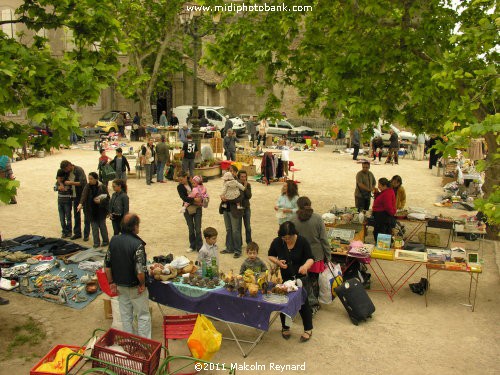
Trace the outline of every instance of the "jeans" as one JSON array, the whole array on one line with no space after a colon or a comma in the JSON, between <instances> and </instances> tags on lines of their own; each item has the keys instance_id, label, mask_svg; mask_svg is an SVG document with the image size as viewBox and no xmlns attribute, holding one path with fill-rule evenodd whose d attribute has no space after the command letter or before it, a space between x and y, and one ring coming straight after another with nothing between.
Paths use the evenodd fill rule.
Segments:
<instances>
[{"instance_id":1,"label":"jeans","mask_svg":"<svg viewBox=\"0 0 500 375\"><path fill-rule=\"evenodd\" d=\"M234 151L226 151L225 153L227 160L236 161L236 152Z\"/></svg>"},{"instance_id":2,"label":"jeans","mask_svg":"<svg viewBox=\"0 0 500 375\"><path fill-rule=\"evenodd\" d=\"M299 311L299 312L303 322L304 331L309 331L313 329L312 318L312 311L311 307L307 298ZM291 327L286 326L285 321L286 317L284 313L280 313L281 325L282 323L282 328L287 329Z\"/></svg>"},{"instance_id":3,"label":"jeans","mask_svg":"<svg viewBox=\"0 0 500 375\"><path fill-rule=\"evenodd\" d=\"M116 171L116 179L121 179L125 181L127 180L127 173L126 169L125 171L119 170L121 171Z\"/></svg>"},{"instance_id":4,"label":"jeans","mask_svg":"<svg viewBox=\"0 0 500 375\"><path fill-rule=\"evenodd\" d=\"M166 163L162 161L158 161L157 164L157 182L163 181L164 179L164 171L165 165Z\"/></svg>"},{"instance_id":5,"label":"jeans","mask_svg":"<svg viewBox=\"0 0 500 375\"><path fill-rule=\"evenodd\" d=\"M152 164L145 164L144 166L146 174L146 184L149 185L151 184L152 180Z\"/></svg>"},{"instance_id":6,"label":"jeans","mask_svg":"<svg viewBox=\"0 0 500 375\"><path fill-rule=\"evenodd\" d=\"M202 209L203 208L199 207L194 215L190 215L187 210L183 213L188 227L190 248L194 250L199 251L203 244L202 239L201 227L202 215Z\"/></svg>"},{"instance_id":7,"label":"jeans","mask_svg":"<svg viewBox=\"0 0 500 375\"><path fill-rule=\"evenodd\" d=\"M128 287L118 286L118 299L121 318L122 319L123 331L151 339L151 318L149 308L149 294L147 288L140 295L138 292L138 287ZM136 315L138 323L137 332L134 332L133 322L134 320L134 315Z\"/></svg>"},{"instance_id":8,"label":"jeans","mask_svg":"<svg viewBox=\"0 0 500 375\"><path fill-rule=\"evenodd\" d=\"M242 248L242 234L241 236L242 228L242 218L235 218L231 213L231 212L226 210L223 214L226 232L226 251L237 254L241 254Z\"/></svg>"},{"instance_id":9,"label":"jeans","mask_svg":"<svg viewBox=\"0 0 500 375\"><path fill-rule=\"evenodd\" d=\"M193 177L194 175L194 159L188 159L184 158L182 161L182 170L187 173L188 173L190 177Z\"/></svg>"},{"instance_id":10,"label":"jeans","mask_svg":"<svg viewBox=\"0 0 500 375\"><path fill-rule=\"evenodd\" d=\"M260 135L260 133L257 137L257 146L259 146L262 140L262 145L265 146L266 135Z\"/></svg>"},{"instance_id":11,"label":"jeans","mask_svg":"<svg viewBox=\"0 0 500 375\"><path fill-rule=\"evenodd\" d=\"M251 209L252 208L248 207L244 209L243 222L245 229L245 235L246 245L250 242L252 242L251 229Z\"/></svg>"},{"instance_id":12,"label":"jeans","mask_svg":"<svg viewBox=\"0 0 500 375\"><path fill-rule=\"evenodd\" d=\"M101 243L100 242L99 231L101 235L103 244L104 243L109 243L108 230L107 232L106 220L104 217L103 219L97 220L92 220L91 223L92 233L94 245L93 246L95 247L99 247Z\"/></svg>"},{"instance_id":13,"label":"jeans","mask_svg":"<svg viewBox=\"0 0 500 375\"><path fill-rule=\"evenodd\" d=\"M122 217L118 218L120 219L116 218L113 220L111 220L113 229L113 235L117 235L121 233L121 223Z\"/></svg>"},{"instance_id":14,"label":"jeans","mask_svg":"<svg viewBox=\"0 0 500 375\"><path fill-rule=\"evenodd\" d=\"M58 209L61 226L63 235L71 235L72 229L72 220L71 216L72 204L71 199L68 199L63 201L59 200L58 201Z\"/></svg>"},{"instance_id":15,"label":"jeans","mask_svg":"<svg viewBox=\"0 0 500 375\"><path fill-rule=\"evenodd\" d=\"M76 197L78 198L72 198L73 206L74 223L73 234L77 236L81 236L82 232L81 231L81 211L78 211L77 208L80 202L80 197ZM83 237L88 238L90 234L90 219L86 213L84 216L84 233Z\"/></svg>"}]
</instances>

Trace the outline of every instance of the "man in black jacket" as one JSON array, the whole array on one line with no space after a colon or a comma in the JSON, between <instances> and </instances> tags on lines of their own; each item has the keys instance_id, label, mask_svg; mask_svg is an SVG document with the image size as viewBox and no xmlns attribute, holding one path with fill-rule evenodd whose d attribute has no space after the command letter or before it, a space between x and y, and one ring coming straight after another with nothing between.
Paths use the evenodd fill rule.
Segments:
<instances>
[{"instance_id":1,"label":"man in black jacket","mask_svg":"<svg viewBox=\"0 0 500 375\"><path fill-rule=\"evenodd\" d=\"M70 239L74 240L82 237L81 226L81 213L77 209L81 199L83 189L87 183L86 175L84 171L81 167L73 165L69 160L63 160L60 164L60 169L61 169L68 174L68 179L63 183L66 185L71 187L73 207L74 222L73 235ZM87 214L84 217L84 241L88 241L90 232L90 219Z\"/></svg>"},{"instance_id":2,"label":"man in black jacket","mask_svg":"<svg viewBox=\"0 0 500 375\"><path fill-rule=\"evenodd\" d=\"M147 272L145 247L146 243L138 236L140 220L136 214L129 213L124 216L122 223L122 229L123 233L112 238L105 258L105 271L112 293L118 293L119 308L124 331L130 333L139 335L147 338L151 338L151 318L149 310L149 296L146 284L146 278ZM136 315L138 322L137 332L134 332L133 325L134 315Z\"/></svg>"}]
</instances>

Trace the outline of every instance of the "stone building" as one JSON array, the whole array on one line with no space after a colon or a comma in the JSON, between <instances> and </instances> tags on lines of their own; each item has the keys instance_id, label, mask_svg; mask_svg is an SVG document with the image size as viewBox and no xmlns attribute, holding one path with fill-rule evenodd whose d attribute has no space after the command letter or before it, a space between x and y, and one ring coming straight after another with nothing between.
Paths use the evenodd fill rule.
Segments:
<instances>
[{"instance_id":1,"label":"stone building","mask_svg":"<svg viewBox=\"0 0 500 375\"><path fill-rule=\"evenodd\" d=\"M221 77L199 65L198 74L198 105L225 106L234 116L242 113L257 114L263 109L265 102L265 97L257 95L254 86L238 84L226 89L218 90L215 86L221 82ZM193 88L193 75L191 74L193 63L191 59L186 58L186 70L175 75L172 80L166 84L167 90L155 94L151 99L151 109L153 117L157 122L163 110L168 112L176 106L192 104ZM110 87L102 91L98 101L92 106L74 108L81 114L80 124L85 125L92 125L104 114L111 110L119 110L128 111L133 114L136 110L140 113L139 103L123 97L115 87ZM68 29L50 30L42 30L37 33L48 38L51 45L51 49L56 56L73 47L72 31ZM293 88L286 88L274 87L275 95L280 96L284 92L284 99L281 111L286 113L288 118L296 118L299 101L299 97ZM0 0L0 20L16 19L15 10L23 2L19 0ZM23 24L4 24L1 29L8 35L14 38L19 38L19 33L24 33L23 37L28 43L33 33L26 29ZM19 120L25 118L25 110L10 115L14 120ZM127 56L120 56L121 63L126 65L128 60Z\"/></svg>"}]
</instances>

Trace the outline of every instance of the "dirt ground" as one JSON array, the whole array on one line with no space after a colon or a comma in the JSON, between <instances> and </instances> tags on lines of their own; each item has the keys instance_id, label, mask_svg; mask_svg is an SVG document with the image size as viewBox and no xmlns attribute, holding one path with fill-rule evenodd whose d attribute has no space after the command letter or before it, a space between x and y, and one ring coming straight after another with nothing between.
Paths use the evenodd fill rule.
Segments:
<instances>
[{"instance_id":1,"label":"dirt ground","mask_svg":"<svg viewBox=\"0 0 500 375\"><path fill-rule=\"evenodd\" d=\"M484 241L482 254L484 265L479 285L476 309L473 313L465 305L469 282L468 275L463 273L441 272L434 277L432 291L429 296L429 307L425 306L424 297L412 293L407 286L403 287L392 303L384 293L369 293L377 309L373 319L356 327L352 325L341 303L337 300L321 309L314 319L314 332L310 342L301 345L299 338L302 331L300 317L295 320L290 341L281 339L279 322L275 322L254 351L245 360L233 342L225 341L214 360L221 363L258 364L265 370L243 372L263 374L280 372L269 364L305 364L305 371L310 374L340 373L345 374L382 374L386 373L409 374L499 374L500 368L497 359L500 348L500 333L499 272L497 254L498 242ZM2 359L0 374L27 374L34 363L56 344L81 344L97 327L108 329L112 321L104 319L102 295L85 309L77 310L13 293L0 291L0 296L11 299L9 305L0 307L0 346L7 346L8 330L24 317L30 316L44 328L47 335L41 343L27 346L11 357ZM56 237L60 235L56 194L52 189L56 171L61 160L68 159L88 172L96 170L98 155L95 151L75 149L60 151L44 158L34 158L13 164L14 173L21 182L17 205L0 206L0 230L4 240L24 234L37 234ZM180 203L175 182L146 186L144 179L129 178L130 209L141 216L140 236L147 242L147 256L171 253L195 259L195 254L187 254L187 229L183 216L179 213ZM334 206L352 206L355 175L361 166L352 161L349 155L333 153L327 145L316 152L291 152L290 158L300 170L294 177L300 181L299 194L310 197L316 212L324 213ZM441 178L427 168L427 161L420 162L408 158L400 160L400 166L384 165L371 165L376 178L401 174L407 195L407 206L424 207L431 213L452 216L463 215L465 211L434 207L434 203L441 192ZM278 227L273 207L282 187L278 182L268 186L253 182L252 217L253 239L261 246L261 256L265 258L270 243L275 236ZM217 197L221 189L221 180L212 178L206 185L212 197L210 205L203 213L203 227L214 226L219 232L219 248L223 249L224 229L222 216L218 212ZM151 303L153 310L153 338L162 341L161 315L157 306ZM243 259L236 260L228 255L221 255L221 270L238 269ZM392 277L403 271L403 265L383 262L385 271ZM237 333L251 336L255 330L238 326ZM418 282L426 273L421 268L409 282ZM379 287L379 282L372 277L372 289ZM223 325L215 324L224 334L229 333ZM466 244L470 248L477 248L478 241ZM304 373L300 370L284 373ZM220 370L205 373L225 373Z\"/></svg>"}]
</instances>

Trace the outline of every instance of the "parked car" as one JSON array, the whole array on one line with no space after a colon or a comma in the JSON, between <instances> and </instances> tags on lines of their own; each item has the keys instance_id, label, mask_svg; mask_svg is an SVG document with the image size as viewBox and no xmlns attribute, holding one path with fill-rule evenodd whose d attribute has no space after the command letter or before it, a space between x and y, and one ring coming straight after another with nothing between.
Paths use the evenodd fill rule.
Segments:
<instances>
[{"instance_id":1,"label":"parked car","mask_svg":"<svg viewBox=\"0 0 500 375\"><path fill-rule=\"evenodd\" d=\"M390 141L389 140L390 136L389 129L392 129L398 136L401 141L414 142L416 141L417 136L410 132L406 131L402 131L392 124L387 127L381 127L380 124L374 129L374 136L381 136L384 143L384 145L389 145Z\"/></svg>"},{"instance_id":2,"label":"parked car","mask_svg":"<svg viewBox=\"0 0 500 375\"><path fill-rule=\"evenodd\" d=\"M291 140L295 142L304 142L304 137L315 137L318 133L312 129L308 127L304 126L296 126L285 120L278 120L276 121L268 121L269 128L268 129L268 134L277 135L285 135Z\"/></svg>"},{"instance_id":3,"label":"parked car","mask_svg":"<svg viewBox=\"0 0 500 375\"><path fill-rule=\"evenodd\" d=\"M236 132L237 135L245 134L246 127L243 121L238 117L231 115L224 107L218 106L198 106L198 118L201 119L204 115L213 127L200 128L201 131L207 134L213 132L212 128L215 127L219 130L223 130L225 123L227 114L233 123L233 128ZM173 108L173 111L178 118L181 125L185 124L192 111L192 105L184 105Z\"/></svg>"},{"instance_id":4,"label":"parked car","mask_svg":"<svg viewBox=\"0 0 500 375\"><path fill-rule=\"evenodd\" d=\"M119 131L118 130L118 125L117 127L116 119L119 113L125 113L129 117L127 118L131 118L130 113L127 111L121 111L113 110L106 113L100 118L96 124L96 128L97 127L101 128L104 132L110 133Z\"/></svg>"}]
</instances>

